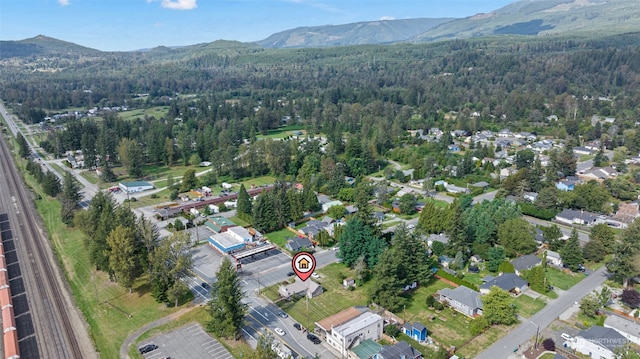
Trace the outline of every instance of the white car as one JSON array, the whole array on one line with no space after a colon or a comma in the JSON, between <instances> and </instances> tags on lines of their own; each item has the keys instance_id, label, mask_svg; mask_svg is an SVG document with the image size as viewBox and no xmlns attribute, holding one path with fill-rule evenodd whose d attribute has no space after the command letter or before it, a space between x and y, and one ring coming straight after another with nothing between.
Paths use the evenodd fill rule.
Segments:
<instances>
[{"instance_id":1,"label":"white car","mask_svg":"<svg viewBox=\"0 0 640 359\"><path fill-rule=\"evenodd\" d=\"M320 275L315 272L313 272L311 276L314 278L318 279L319 277L320 279Z\"/></svg>"},{"instance_id":2,"label":"white car","mask_svg":"<svg viewBox=\"0 0 640 359\"><path fill-rule=\"evenodd\" d=\"M407 227L407 229L414 229L415 227L415 225L413 224L409 224Z\"/></svg>"},{"instance_id":3,"label":"white car","mask_svg":"<svg viewBox=\"0 0 640 359\"><path fill-rule=\"evenodd\" d=\"M279 328L275 328L274 330L278 335L283 336L286 334L283 329Z\"/></svg>"}]
</instances>

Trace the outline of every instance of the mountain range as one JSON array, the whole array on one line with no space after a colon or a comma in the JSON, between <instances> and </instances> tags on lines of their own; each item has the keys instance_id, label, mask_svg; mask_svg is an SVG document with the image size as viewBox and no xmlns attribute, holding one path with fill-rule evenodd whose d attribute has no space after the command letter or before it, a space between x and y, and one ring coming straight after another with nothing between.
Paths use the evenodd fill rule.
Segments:
<instances>
[{"instance_id":1,"label":"mountain range","mask_svg":"<svg viewBox=\"0 0 640 359\"><path fill-rule=\"evenodd\" d=\"M298 48L400 43L398 42L422 43L456 39L464 39L493 36L522 36L533 37L556 36L589 37L627 33L640 30L640 7L637 0L520 0L491 12L463 18L422 18L395 20L380 20L339 25L332 25L297 28L276 33L263 40L244 45L268 48ZM57 53L94 55L100 51L40 35L33 38L17 41L0 41L0 58L19 57ZM181 52L193 49L200 50L210 48L209 44L199 44L180 48L161 47L144 51L167 54L174 51ZM236 42L224 42L235 44L241 44Z\"/></svg>"}]
</instances>

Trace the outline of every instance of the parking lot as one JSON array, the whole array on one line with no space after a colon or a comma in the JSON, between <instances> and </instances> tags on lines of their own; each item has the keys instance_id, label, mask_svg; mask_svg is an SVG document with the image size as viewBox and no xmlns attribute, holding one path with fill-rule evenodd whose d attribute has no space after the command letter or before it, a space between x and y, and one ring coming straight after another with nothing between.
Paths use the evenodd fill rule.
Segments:
<instances>
[{"instance_id":1,"label":"parking lot","mask_svg":"<svg viewBox=\"0 0 640 359\"><path fill-rule=\"evenodd\" d=\"M139 344L138 348L150 343L157 344L159 348L143 355L147 359L158 359L168 357L179 359L193 358L233 359L232 355L215 339L205 332L203 328L198 324L191 324L167 333L156 336Z\"/></svg>"}]
</instances>

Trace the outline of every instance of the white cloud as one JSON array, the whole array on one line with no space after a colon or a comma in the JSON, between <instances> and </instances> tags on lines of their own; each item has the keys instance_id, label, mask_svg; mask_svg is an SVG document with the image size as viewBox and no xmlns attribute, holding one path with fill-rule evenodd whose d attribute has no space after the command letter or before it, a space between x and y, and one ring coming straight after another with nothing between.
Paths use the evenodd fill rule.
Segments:
<instances>
[{"instance_id":1,"label":"white cloud","mask_svg":"<svg viewBox=\"0 0 640 359\"><path fill-rule=\"evenodd\" d=\"M71 4L69 0L58 0L58 3L62 6L67 6Z\"/></svg>"},{"instance_id":2,"label":"white cloud","mask_svg":"<svg viewBox=\"0 0 640 359\"><path fill-rule=\"evenodd\" d=\"M197 7L196 0L162 0L162 7L170 9L181 10L189 10L193 9Z\"/></svg>"},{"instance_id":3,"label":"white cloud","mask_svg":"<svg viewBox=\"0 0 640 359\"><path fill-rule=\"evenodd\" d=\"M378 20L383 20L381 21L388 20L395 20L396 18L392 16L383 16Z\"/></svg>"}]
</instances>

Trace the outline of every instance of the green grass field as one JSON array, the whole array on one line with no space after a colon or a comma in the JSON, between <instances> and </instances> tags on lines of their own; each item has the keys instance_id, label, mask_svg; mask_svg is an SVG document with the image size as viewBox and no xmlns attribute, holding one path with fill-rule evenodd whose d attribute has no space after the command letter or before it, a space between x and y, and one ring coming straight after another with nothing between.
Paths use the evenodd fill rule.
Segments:
<instances>
[{"instance_id":1,"label":"green grass field","mask_svg":"<svg viewBox=\"0 0 640 359\"><path fill-rule=\"evenodd\" d=\"M519 315L520 315L526 318L530 317L542 309L546 305L544 301L540 298L538 299L534 299L524 294L519 296L519 297L515 299L515 304Z\"/></svg>"},{"instance_id":2,"label":"green grass field","mask_svg":"<svg viewBox=\"0 0 640 359\"><path fill-rule=\"evenodd\" d=\"M265 136L261 134L256 136L257 139L264 139L268 138L277 139L283 139L290 136L297 136L296 133L301 131L302 135L299 137L305 137L308 133L304 130L304 126L300 125L292 125L284 127L276 129L269 130Z\"/></svg>"},{"instance_id":3,"label":"green grass field","mask_svg":"<svg viewBox=\"0 0 640 359\"><path fill-rule=\"evenodd\" d=\"M168 106L156 106L151 108L143 109L138 109L127 111L125 111L118 113L119 117L126 120L130 120L139 117L144 117L145 115L150 117L154 117L158 119L166 116L169 108Z\"/></svg>"},{"instance_id":4,"label":"green grass field","mask_svg":"<svg viewBox=\"0 0 640 359\"><path fill-rule=\"evenodd\" d=\"M553 286L561 289L566 290L581 281L585 276L583 273L566 273L555 268L547 268L546 273L547 278L549 283Z\"/></svg>"}]
</instances>

